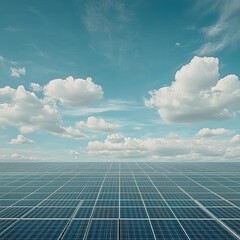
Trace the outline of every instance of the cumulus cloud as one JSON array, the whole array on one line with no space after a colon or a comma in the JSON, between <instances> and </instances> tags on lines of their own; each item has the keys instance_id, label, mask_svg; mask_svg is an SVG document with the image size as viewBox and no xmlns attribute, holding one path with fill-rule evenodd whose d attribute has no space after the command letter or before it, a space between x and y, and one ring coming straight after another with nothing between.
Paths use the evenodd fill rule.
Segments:
<instances>
[{"instance_id":1,"label":"cumulus cloud","mask_svg":"<svg viewBox=\"0 0 240 240\"><path fill-rule=\"evenodd\" d=\"M80 129L86 129L91 131L102 132L111 132L116 130L120 128L120 125L116 124L113 124L108 122L103 119L94 117L95 116L89 116L86 122L82 121L76 123L76 127Z\"/></svg>"},{"instance_id":2,"label":"cumulus cloud","mask_svg":"<svg viewBox=\"0 0 240 240\"><path fill-rule=\"evenodd\" d=\"M15 139L13 139L8 143L13 144L32 144L35 142L32 140L28 139L22 135L18 135Z\"/></svg>"},{"instance_id":3,"label":"cumulus cloud","mask_svg":"<svg viewBox=\"0 0 240 240\"><path fill-rule=\"evenodd\" d=\"M112 134L107 136L107 138L103 142L97 141L90 141L87 148L90 155L95 156L105 156L121 158L134 157L134 158L139 157L169 156L175 156L182 155L186 154L190 152L190 148L185 144L176 139L152 138L142 139L136 138L126 137L120 134Z\"/></svg>"},{"instance_id":4,"label":"cumulus cloud","mask_svg":"<svg viewBox=\"0 0 240 240\"><path fill-rule=\"evenodd\" d=\"M27 154L18 153L14 152L15 153L11 153L1 154L0 152L0 159L3 160L24 161L39 161L44 159L43 157L35 155Z\"/></svg>"},{"instance_id":5,"label":"cumulus cloud","mask_svg":"<svg viewBox=\"0 0 240 240\"><path fill-rule=\"evenodd\" d=\"M22 86L17 87L17 89L12 88L8 86L0 89L0 124L7 126L13 126L19 128L20 132L23 133L30 132L38 130L43 130L59 136L75 138L83 138L87 135L82 134L79 130L71 127L65 127L61 126L61 118L59 113L55 106L51 104L51 102L44 99L40 99L33 93L28 91Z\"/></svg>"},{"instance_id":6,"label":"cumulus cloud","mask_svg":"<svg viewBox=\"0 0 240 240\"><path fill-rule=\"evenodd\" d=\"M78 139L86 138L87 136L87 135L83 133L79 130L70 126L68 127L62 127L63 132L59 134L62 135L60 136L66 137Z\"/></svg>"},{"instance_id":7,"label":"cumulus cloud","mask_svg":"<svg viewBox=\"0 0 240 240\"><path fill-rule=\"evenodd\" d=\"M234 135L230 141L232 143L240 143L240 134L236 134L235 137Z\"/></svg>"},{"instance_id":8,"label":"cumulus cloud","mask_svg":"<svg viewBox=\"0 0 240 240\"><path fill-rule=\"evenodd\" d=\"M13 77L18 77L18 79L21 75L25 75L26 73L26 68L24 67L20 68L10 67L11 75Z\"/></svg>"},{"instance_id":9,"label":"cumulus cloud","mask_svg":"<svg viewBox=\"0 0 240 240\"><path fill-rule=\"evenodd\" d=\"M69 153L69 155L73 157L73 158L77 160L80 159L81 155L82 155L81 152L76 151L74 150L70 150Z\"/></svg>"},{"instance_id":10,"label":"cumulus cloud","mask_svg":"<svg viewBox=\"0 0 240 240\"><path fill-rule=\"evenodd\" d=\"M209 128L204 128L200 130L199 131L196 135L196 137L202 138L207 137L211 137L216 136L225 135L229 133L230 133L230 131L224 128L211 129Z\"/></svg>"},{"instance_id":11,"label":"cumulus cloud","mask_svg":"<svg viewBox=\"0 0 240 240\"><path fill-rule=\"evenodd\" d=\"M11 155L7 156L6 160L7 159L18 160L22 160L26 161L24 160L37 161L42 160L42 158L38 156L32 155L25 155L18 153L12 153Z\"/></svg>"},{"instance_id":12,"label":"cumulus cloud","mask_svg":"<svg viewBox=\"0 0 240 240\"><path fill-rule=\"evenodd\" d=\"M127 137L120 134L112 134L107 136L105 140L101 141L90 141L88 144L87 149L89 156L118 158L135 158L153 160L184 160L189 161L196 160L200 160L204 161L209 160L217 160L238 159L240 156L240 148L232 147L228 140L221 140L213 138L191 138L185 139L178 136L177 137L155 138L137 138Z\"/></svg>"},{"instance_id":13,"label":"cumulus cloud","mask_svg":"<svg viewBox=\"0 0 240 240\"><path fill-rule=\"evenodd\" d=\"M167 122L180 123L200 122L210 120L224 120L232 117L239 113L240 109L240 81L236 75L228 75L222 78L219 78L219 59L212 57L194 57L189 64L182 67L175 75L175 81L169 86L154 90L149 92L151 96L149 100L145 100L145 105L149 107L153 107L157 108L159 114L162 119Z\"/></svg>"},{"instance_id":14,"label":"cumulus cloud","mask_svg":"<svg viewBox=\"0 0 240 240\"><path fill-rule=\"evenodd\" d=\"M41 86L37 83L30 83L30 85L31 89L35 92L39 92L43 90L42 86Z\"/></svg>"},{"instance_id":15,"label":"cumulus cloud","mask_svg":"<svg viewBox=\"0 0 240 240\"><path fill-rule=\"evenodd\" d=\"M88 105L93 102L102 98L103 96L103 92L101 86L94 83L91 78L87 78L86 80L78 78L79 79L75 79L71 76L65 79L59 79L51 80L43 89L44 95L50 98L57 100L63 104L69 106L84 106Z\"/></svg>"},{"instance_id":16,"label":"cumulus cloud","mask_svg":"<svg viewBox=\"0 0 240 240\"><path fill-rule=\"evenodd\" d=\"M80 154L81 153L74 150L70 150L69 153L69 155L74 156L79 156Z\"/></svg>"}]
</instances>

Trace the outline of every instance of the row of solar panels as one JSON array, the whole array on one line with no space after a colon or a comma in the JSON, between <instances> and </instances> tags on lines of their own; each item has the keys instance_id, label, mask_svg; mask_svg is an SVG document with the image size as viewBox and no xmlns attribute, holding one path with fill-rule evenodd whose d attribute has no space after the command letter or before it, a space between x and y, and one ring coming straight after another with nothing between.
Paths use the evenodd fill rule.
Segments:
<instances>
[{"instance_id":1,"label":"row of solar panels","mask_svg":"<svg viewBox=\"0 0 240 240\"><path fill-rule=\"evenodd\" d=\"M68 222L65 220L31 220L33 221L25 220L20 220L15 222L12 220L0 220L0 239L16 239L20 240L25 239L31 239L38 240L42 239L46 240L65 239L63 240L88 239L100 240L107 239L122 239L143 240L150 239L148 240L161 239L193 239L197 240L202 239L236 239L231 233L215 221L211 220L150 220L152 221L144 220L90 220L92 221L84 220L73 220L67 229L66 226ZM236 232L240 233L240 222L238 222L229 220L224 222L233 228Z\"/></svg>"},{"instance_id":2,"label":"row of solar panels","mask_svg":"<svg viewBox=\"0 0 240 240\"><path fill-rule=\"evenodd\" d=\"M199 207L147 207L139 207L135 206L133 207L129 207L121 206L120 208L116 207L102 207L96 206L94 207L80 207L76 213L75 218L91 218L89 217L98 218L163 218L185 218L189 219L202 218L210 218L212 217ZM0 218L70 218L75 210L76 209L73 207L13 207L9 207L0 209ZM233 219L240 219L240 209L233 207L217 207L213 208L207 208L214 216L218 218Z\"/></svg>"},{"instance_id":3,"label":"row of solar panels","mask_svg":"<svg viewBox=\"0 0 240 240\"><path fill-rule=\"evenodd\" d=\"M0 171L4 173L9 172L83 172L99 172L103 171L114 172L153 172L161 172L165 173L172 172L197 172L216 172L240 172L240 165L236 162L229 162L220 164L212 162L213 163L194 162L190 163L164 162L159 163L155 162L133 162L129 163L125 162L119 162L111 163L113 162L97 163L86 163L60 162L46 162L43 164L39 162L11 162L7 161L1 163Z\"/></svg>"},{"instance_id":4,"label":"row of solar panels","mask_svg":"<svg viewBox=\"0 0 240 240\"><path fill-rule=\"evenodd\" d=\"M194 207L198 206L195 201L191 200L178 200L180 199L172 200L145 200L144 202L141 200L122 200L124 199L116 200L110 200L112 199L104 200L98 200L97 201L93 200L82 200L82 206L86 206L90 207L95 205L95 201L97 206L107 206L112 207L119 206L132 206L130 207L139 206L143 206L143 204L150 206L163 207L168 205L174 207ZM62 199L48 199L44 200L40 199L36 200L28 199L21 199L19 200L15 199L9 200L4 199L0 199L0 207L15 206L34 206L38 205L43 206L60 206L73 207L79 205L79 200L74 200L70 199L66 200ZM206 207L232 207L232 203L236 206L240 207L240 200L231 200L231 202L224 200L198 200L202 205Z\"/></svg>"}]
</instances>

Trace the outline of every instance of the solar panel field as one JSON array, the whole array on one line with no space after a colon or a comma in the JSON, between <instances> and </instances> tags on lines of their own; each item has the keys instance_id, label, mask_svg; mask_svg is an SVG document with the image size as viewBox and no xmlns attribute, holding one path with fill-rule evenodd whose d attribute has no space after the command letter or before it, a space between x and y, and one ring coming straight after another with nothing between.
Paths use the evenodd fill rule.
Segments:
<instances>
[{"instance_id":1,"label":"solar panel field","mask_svg":"<svg viewBox=\"0 0 240 240\"><path fill-rule=\"evenodd\" d=\"M240 163L174 163L140 162L72 163L25 163L1 162L0 167L0 239L35 239L58 240L63 239L67 240L84 239L155 239L240 239Z\"/></svg>"}]
</instances>

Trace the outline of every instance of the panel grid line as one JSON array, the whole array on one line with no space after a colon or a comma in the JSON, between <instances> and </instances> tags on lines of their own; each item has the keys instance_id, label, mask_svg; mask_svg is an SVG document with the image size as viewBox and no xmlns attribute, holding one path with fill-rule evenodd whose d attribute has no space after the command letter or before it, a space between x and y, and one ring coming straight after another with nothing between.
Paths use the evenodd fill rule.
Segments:
<instances>
[{"instance_id":1,"label":"panel grid line","mask_svg":"<svg viewBox=\"0 0 240 240\"><path fill-rule=\"evenodd\" d=\"M172 210L171 208L165 199L159 191L158 189L150 177L145 173L146 175L153 185L158 193L164 201L172 213L179 224L189 240L190 240L190 238L184 228L175 214Z\"/></svg>"},{"instance_id":2,"label":"panel grid line","mask_svg":"<svg viewBox=\"0 0 240 240\"><path fill-rule=\"evenodd\" d=\"M140 191L136 180L133 172L132 171L132 175L135 183L138 189L139 193L141 197L142 203L143 201L144 208L146 212L150 226L155 240L157 239L155 235L155 232L154 232L152 224L147 210L142 196L141 191Z\"/></svg>"}]
</instances>

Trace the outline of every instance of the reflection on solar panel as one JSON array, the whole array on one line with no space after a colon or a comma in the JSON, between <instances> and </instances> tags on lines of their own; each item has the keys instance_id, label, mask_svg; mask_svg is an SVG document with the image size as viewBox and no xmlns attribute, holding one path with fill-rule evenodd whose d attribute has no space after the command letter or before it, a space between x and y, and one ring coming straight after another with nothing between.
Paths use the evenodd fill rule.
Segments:
<instances>
[{"instance_id":1,"label":"reflection on solar panel","mask_svg":"<svg viewBox=\"0 0 240 240\"><path fill-rule=\"evenodd\" d=\"M99 239L139 239L231 239L240 239L240 163L163 163L149 162L129 163L125 162L119 163L0 163L0 239L56 240Z\"/></svg>"}]
</instances>

